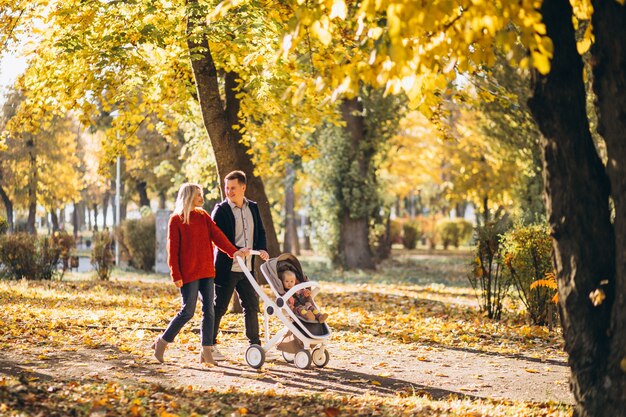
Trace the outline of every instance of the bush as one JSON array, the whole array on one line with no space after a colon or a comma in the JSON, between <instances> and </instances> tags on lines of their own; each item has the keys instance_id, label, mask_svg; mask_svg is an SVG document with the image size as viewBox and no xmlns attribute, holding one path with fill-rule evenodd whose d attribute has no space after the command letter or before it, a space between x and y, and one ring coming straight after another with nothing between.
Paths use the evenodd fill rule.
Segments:
<instances>
[{"instance_id":1,"label":"bush","mask_svg":"<svg viewBox=\"0 0 626 417\"><path fill-rule=\"evenodd\" d=\"M402 230L403 230L402 241L403 244L406 249L414 249L417 245L418 240L420 239L421 235L419 227L419 223L413 221L409 221L404 224Z\"/></svg>"},{"instance_id":2,"label":"bush","mask_svg":"<svg viewBox=\"0 0 626 417\"><path fill-rule=\"evenodd\" d=\"M60 239L58 235L37 237L26 233L18 233L11 235L5 235L0 238L0 261L4 266L4 276L10 279L33 279L50 280L59 276L59 265L61 259L66 250L65 245L69 243L64 240ZM60 277L64 274L61 272Z\"/></svg>"},{"instance_id":3,"label":"bush","mask_svg":"<svg viewBox=\"0 0 626 417\"><path fill-rule=\"evenodd\" d=\"M1 217L0 218L0 235L2 235L6 234L9 229L9 224L7 220L5 218Z\"/></svg>"},{"instance_id":4,"label":"bush","mask_svg":"<svg viewBox=\"0 0 626 417\"><path fill-rule=\"evenodd\" d=\"M7 235L0 237L0 261L4 266L3 275L9 279L36 279L38 274L37 261L37 237L26 233L17 233L12 235Z\"/></svg>"},{"instance_id":5,"label":"bush","mask_svg":"<svg viewBox=\"0 0 626 417\"><path fill-rule=\"evenodd\" d=\"M114 263L114 258L112 248L113 239L112 234L107 230L100 232L94 232L91 256L91 263L94 267L100 280L108 280Z\"/></svg>"},{"instance_id":6,"label":"bush","mask_svg":"<svg viewBox=\"0 0 626 417\"><path fill-rule=\"evenodd\" d=\"M458 248L460 244L468 241L471 237L473 230L473 225L469 222L463 219L458 218L456 219L444 219L437 223L437 233L441 242L445 250L451 245Z\"/></svg>"},{"instance_id":7,"label":"bush","mask_svg":"<svg viewBox=\"0 0 626 417\"><path fill-rule=\"evenodd\" d=\"M389 237L392 244L398 244L403 243L402 238L403 225L402 221L398 220L391 220L390 229L390 235Z\"/></svg>"},{"instance_id":8,"label":"bush","mask_svg":"<svg viewBox=\"0 0 626 417\"><path fill-rule=\"evenodd\" d=\"M59 255L62 267L61 278L69 267L70 261L70 257L73 255L76 244L74 236L70 234L65 231L57 231L51 236L55 244L60 250L60 255Z\"/></svg>"},{"instance_id":9,"label":"bush","mask_svg":"<svg viewBox=\"0 0 626 417\"><path fill-rule=\"evenodd\" d=\"M121 223L120 238L121 243L128 252L130 258L129 263L134 267L146 271L152 271L155 263L156 239L156 224L154 215L150 215L136 220L127 220Z\"/></svg>"},{"instance_id":10,"label":"bush","mask_svg":"<svg viewBox=\"0 0 626 417\"><path fill-rule=\"evenodd\" d=\"M505 264L510 272L519 297L526 308L531 320L534 324L541 325L551 324L554 320L556 311L553 307L554 290L547 285L533 285L533 283L545 281L547 276L554 276L554 268L552 263L551 252L552 244L548 226L543 224L536 224L525 226L517 226L502 237L502 244L506 253L505 258Z\"/></svg>"},{"instance_id":11,"label":"bush","mask_svg":"<svg viewBox=\"0 0 626 417\"><path fill-rule=\"evenodd\" d=\"M486 225L477 227L477 238L476 257L474 263L474 271L468 277L472 286L476 291L480 287L479 300L481 309L491 319L501 319L502 303L508 292L511 280L509 273L504 265L503 249L501 243L501 235L511 227L507 216L487 223Z\"/></svg>"},{"instance_id":12,"label":"bush","mask_svg":"<svg viewBox=\"0 0 626 417\"><path fill-rule=\"evenodd\" d=\"M436 231L436 225L440 216L434 215L428 216L430 217L418 216L417 220L421 234L421 238L424 242L422 243L429 245L430 249L435 249L438 242L438 235Z\"/></svg>"},{"instance_id":13,"label":"bush","mask_svg":"<svg viewBox=\"0 0 626 417\"><path fill-rule=\"evenodd\" d=\"M58 267L62 250L55 240L53 236L44 236L39 239L38 268L38 279L51 280L58 272Z\"/></svg>"}]
</instances>

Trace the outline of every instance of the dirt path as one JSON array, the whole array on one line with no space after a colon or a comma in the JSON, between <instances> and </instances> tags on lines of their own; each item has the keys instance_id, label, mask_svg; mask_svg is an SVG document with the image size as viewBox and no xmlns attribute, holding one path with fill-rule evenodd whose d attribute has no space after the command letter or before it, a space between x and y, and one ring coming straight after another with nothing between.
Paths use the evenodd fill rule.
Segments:
<instances>
[{"instance_id":1,"label":"dirt path","mask_svg":"<svg viewBox=\"0 0 626 417\"><path fill-rule=\"evenodd\" d=\"M394 395L403 391L439 398L452 395L524 401L573 403L567 382L569 370L562 360L541 360L520 356L510 356L436 346L396 344L391 342L376 345L367 343L344 345L331 342L328 347L332 359L326 368L301 370L285 362L277 350L269 351L266 363L260 371L251 368L243 361L245 343L238 335L224 342L219 348L231 358L215 367L208 367L197 363L197 353L189 351L185 346L174 343L166 353L167 364L158 364L150 355L143 342L137 342L135 353L124 353L111 344L92 349L80 348L74 351L43 352L37 347L27 353L4 351L0 357L0 374L22 375L43 380L54 379L94 379L108 381L126 381L139 384L156 383L168 386L191 386L202 388L226 389L230 387L253 391L330 392L346 395L358 395L369 393L380 395Z\"/></svg>"}]
</instances>

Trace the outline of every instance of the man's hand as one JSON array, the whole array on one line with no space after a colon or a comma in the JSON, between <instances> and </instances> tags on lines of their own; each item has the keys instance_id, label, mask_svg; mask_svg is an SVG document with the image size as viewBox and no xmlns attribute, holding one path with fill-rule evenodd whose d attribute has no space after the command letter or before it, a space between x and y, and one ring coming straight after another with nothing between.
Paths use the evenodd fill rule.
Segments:
<instances>
[{"instance_id":1,"label":"man's hand","mask_svg":"<svg viewBox=\"0 0 626 417\"><path fill-rule=\"evenodd\" d=\"M260 254L258 255L265 261L267 261L269 258L269 254L264 250L259 250Z\"/></svg>"},{"instance_id":2,"label":"man's hand","mask_svg":"<svg viewBox=\"0 0 626 417\"><path fill-rule=\"evenodd\" d=\"M181 288L183 285L183 281L181 280L176 280L178 281L174 281L174 285L178 288Z\"/></svg>"}]
</instances>

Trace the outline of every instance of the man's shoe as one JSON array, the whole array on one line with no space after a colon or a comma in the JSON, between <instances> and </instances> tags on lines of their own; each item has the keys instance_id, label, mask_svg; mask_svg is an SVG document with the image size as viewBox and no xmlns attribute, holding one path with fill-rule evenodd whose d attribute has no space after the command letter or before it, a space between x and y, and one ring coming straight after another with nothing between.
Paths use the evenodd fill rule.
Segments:
<instances>
[{"instance_id":1,"label":"man's shoe","mask_svg":"<svg viewBox=\"0 0 626 417\"><path fill-rule=\"evenodd\" d=\"M211 346L211 353L214 360L218 361L222 361L226 360L226 358L215 346Z\"/></svg>"}]
</instances>

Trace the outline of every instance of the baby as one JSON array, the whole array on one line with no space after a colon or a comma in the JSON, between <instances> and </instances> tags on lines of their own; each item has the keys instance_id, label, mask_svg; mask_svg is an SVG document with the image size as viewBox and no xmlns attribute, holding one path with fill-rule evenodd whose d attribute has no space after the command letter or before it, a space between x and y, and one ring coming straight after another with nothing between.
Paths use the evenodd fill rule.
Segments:
<instances>
[{"instance_id":1,"label":"baby","mask_svg":"<svg viewBox=\"0 0 626 417\"><path fill-rule=\"evenodd\" d=\"M324 323L328 315L320 313L315 306L311 297L311 291L308 289L303 289L296 292L287 302L287 303L293 312L300 317L310 321L317 321L320 323ZM285 291L287 291L299 283L295 273L291 270L287 269L279 272L279 277L281 280Z\"/></svg>"}]
</instances>

